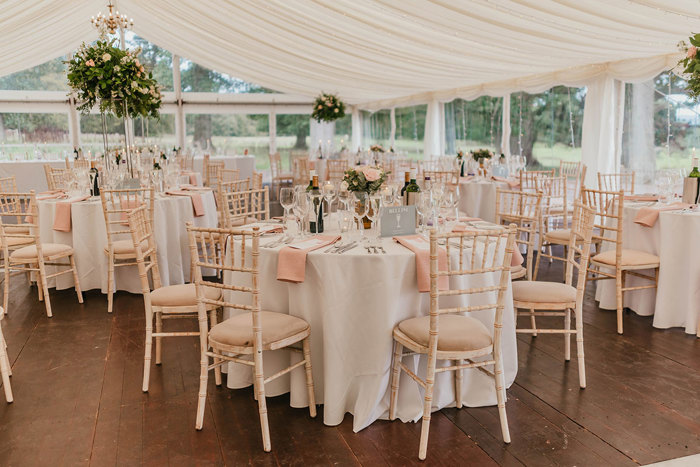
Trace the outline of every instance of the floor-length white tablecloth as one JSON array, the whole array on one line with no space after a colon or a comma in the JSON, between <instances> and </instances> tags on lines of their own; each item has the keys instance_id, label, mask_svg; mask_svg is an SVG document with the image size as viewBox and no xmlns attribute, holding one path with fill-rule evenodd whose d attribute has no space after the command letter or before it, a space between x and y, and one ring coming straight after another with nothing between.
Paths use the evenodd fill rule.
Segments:
<instances>
[{"instance_id":1,"label":"floor-length white tablecloth","mask_svg":"<svg viewBox=\"0 0 700 467\"><path fill-rule=\"evenodd\" d=\"M504 189L509 189L507 183L487 180L468 179L462 178L459 185L460 191L460 199L459 210L472 217L477 217L490 222L495 222L496 218L496 192L497 188Z\"/></svg>"},{"instance_id":2,"label":"floor-length white tablecloth","mask_svg":"<svg viewBox=\"0 0 700 467\"><path fill-rule=\"evenodd\" d=\"M401 320L427 314L429 309L429 293L418 293L414 253L389 239L383 239L387 255L369 255L364 248L357 248L341 255L327 254L321 249L308 253L305 282L293 284L276 280L278 249L262 248L259 256L261 303L262 309L290 314L305 319L311 326L311 349L316 401L324 404L324 424L339 425L348 411L354 416L353 427L356 432L380 418L388 418L392 348L392 330ZM493 379L478 370L464 370L463 399L466 406L488 406L497 404ZM506 385L511 386L517 372L517 353L511 289L509 285L503 319L503 356ZM308 406L304 372L296 371L266 385L267 394L272 396L290 392L292 407ZM418 420L422 413L422 397L415 382L403 372L399 394L398 415L402 421ZM437 375L433 405L435 410L454 404L454 383L452 371ZM272 375L300 357L285 350L266 352L264 363L266 375ZM230 363L228 370L228 388L241 388L252 384L252 373L249 367ZM484 311L471 314L493 330L494 312ZM461 283L462 288L488 285L473 279L469 284ZM425 359L421 359L419 374L425 375ZM230 283L234 280L229 275L226 280Z\"/></svg>"},{"instance_id":3,"label":"floor-length white tablecloth","mask_svg":"<svg viewBox=\"0 0 700 467\"><path fill-rule=\"evenodd\" d=\"M42 243L60 243L73 246L82 290L100 289L103 293L107 293L107 257L103 251L107 245L106 230L102 206L99 198L92 198L86 201L73 203L71 209L72 227L70 233L53 230L56 200L43 200L38 202ZM191 199L187 196L168 196L158 195L155 201L154 214L155 235L161 279L163 286L181 284L189 281L190 259L189 245L185 223L192 220L195 225L203 227L216 227L217 221L216 207L212 191L198 191L202 196L205 212L204 216L194 217ZM140 280L135 266L115 267L116 289L141 294ZM74 287L72 276L65 273L48 284L61 290ZM122 239L130 239L127 235Z\"/></svg>"},{"instance_id":4,"label":"floor-length white tablecloth","mask_svg":"<svg viewBox=\"0 0 700 467\"><path fill-rule=\"evenodd\" d=\"M28 192L32 190L39 192L46 191L48 188L43 165L48 164L55 168L66 168L65 160L30 160L28 161L0 161L0 177L4 177L15 176L17 184L18 191L23 192Z\"/></svg>"},{"instance_id":5,"label":"floor-length white tablecloth","mask_svg":"<svg viewBox=\"0 0 700 467\"><path fill-rule=\"evenodd\" d=\"M210 161L223 161L226 169L239 169L239 178L240 180L251 178L255 169L255 157L251 155L237 155L233 156L214 156L210 157ZM203 157L195 157L193 166L195 171L201 173L203 172Z\"/></svg>"},{"instance_id":6,"label":"floor-length white tablecloth","mask_svg":"<svg viewBox=\"0 0 700 467\"><path fill-rule=\"evenodd\" d=\"M653 326L657 328L684 327L686 333L695 334L700 313L700 211L690 212L668 211L660 213L658 220L653 227L642 226L634 222L635 216L641 207L648 203L629 203L625 205L623 217L623 247L651 253L660 256L660 267L658 290L651 289L630 291L624 294L624 306L643 316L654 315ZM596 299L600 302L599 307L605 309L616 309L615 280L610 280L597 281ZM647 285L651 283L647 280L627 275L626 286ZM653 276L653 270L639 272Z\"/></svg>"}]
</instances>

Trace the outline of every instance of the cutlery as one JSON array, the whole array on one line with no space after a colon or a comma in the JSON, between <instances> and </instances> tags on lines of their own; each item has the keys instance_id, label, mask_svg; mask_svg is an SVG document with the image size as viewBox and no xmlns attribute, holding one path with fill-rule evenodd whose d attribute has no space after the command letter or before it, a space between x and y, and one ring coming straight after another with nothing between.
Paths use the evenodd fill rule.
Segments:
<instances>
[{"instance_id":1,"label":"cutlery","mask_svg":"<svg viewBox=\"0 0 700 467\"><path fill-rule=\"evenodd\" d=\"M324 249L324 253L327 253L331 251L332 250L337 250L342 248L348 245L348 243L338 242L337 242L325 250Z\"/></svg>"},{"instance_id":2,"label":"cutlery","mask_svg":"<svg viewBox=\"0 0 700 467\"><path fill-rule=\"evenodd\" d=\"M382 254L386 254L386 252L383 246L379 246L378 248L380 249Z\"/></svg>"},{"instance_id":3,"label":"cutlery","mask_svg":"<svg viewBox=\"0 0 700 467\"><path fill-rule=\"evenodd\" d=\"M357 242L355 241L344 244L340 247L332 252L333 253L339 254L344 252L345 250L353 247L357 245Z\"/></svg>"},{"instance_id":4,"label":"cutlery","mask_svg":"<svg viewBox=\"0 0 700 467\"><path fill-rule=\"evenodd\" d=\"M338 252L338 254L342 254L353 249L357 247L359 245L354 244L349 246L348 246L342 249Z\"/></svg>"}]
</instances>

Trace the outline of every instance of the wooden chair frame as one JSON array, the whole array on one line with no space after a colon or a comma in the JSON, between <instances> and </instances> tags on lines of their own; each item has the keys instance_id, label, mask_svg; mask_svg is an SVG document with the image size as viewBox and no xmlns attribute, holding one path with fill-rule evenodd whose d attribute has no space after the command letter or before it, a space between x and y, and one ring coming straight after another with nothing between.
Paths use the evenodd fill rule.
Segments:
<instances>
[{"instance_id":1,"label":"wooden chair frame","mask_svg":"<svg viewBox=\"0 0 700 467\"><path fill-rule=\"evenodd\" d=\"M262 325L259 284L259 268L258 264L260 232L257 227L250 230L218 229L197 228L188 222L187 227L190 243L191 261L196 265L195 282L198 299L198 315L200 334L201 363L200 383L196 421L196 430L202 430L207 390L208 374L211 369L215 370L216 385L221 385L220 370L221 365L230 362L248 366L253 369L255 394L258 404L264 451L269 452L271 447L266 401L265 384L302 366L305 368L310 417L316 417L316 410L309 339L310 335L310 327L284 339L263 344L263 336L264 330ZM253 340L252 345L243 346L221 345L208 338L207 319L207 307L223 307L250 312L252 320ZM263 352L285 348L303 354L302 360L266 378L263 367ZM237 281L233 284L205 281L201 274L201 268L212 268L225 273L238 273L250 277L250 285L237 285L244 281ZM201 253L211 250L211 239L215 237L227 239L229 256L224 263L213 262ZM203 290L205 286L222 290L223 300L212 300L205 297ZM250 297L250 304L243 304L227 299L225 293L236 292ZM238 259L236 257L236 247L234 239L240 243ZM246 246L251 247L250 256L251 260L247 261ZM301 349L291 346L301 342ZM253 355L252 361L243 357ZM213 364L208 363L211 357Z\"/></svg>"},{"instance_id":2,"label":"wooden chair frame","mask_svg":"<svg viewBox=\"0 0 700 467\"><path fill-rule=\"evenodd\" d=\"M11 387L10 376L12 375L11 366L8 355L7 356L6 342L2 330L1 324L4 311L0 308L0 374L2 378L3 387L7 403L13 403L13 395Z\"/></svg>"},{"instance_id":3,"label":"wooden chair frame","mask_svg":"<svg viewBox=\"0 0 700 467\"><path fill-rule=\"evenodd\" d=\"M615 265L598 262L593 255L589 261L587 281L603 280L615 280L616 294L617 328L618 334L623 334L623 318L624 304L623 300L624 292L636 290L651 289L657 289L660 263L626 266L622 265L623 241L623 235L624 191L607 191L584 188L582 190L582 198L585 205L593 207L597 214L596 220L600 220L600 224L594 224L595 231L592 241L598 254L602 252L606 243L612 243L615 253ZM643 286L625 287L627 275L638 277L652 282L652 284ZM648 276L637 271L648 269L654 269L654 276ZM615 269L613 273L606 272L604 268Z\"/></svg>"},{"instance_id":4,"label":"wooden chair frame","mask_svg":"<svg viewBox=\"0 0 700 467\"><path fill-rule=\"evenodd\" d=\"M595 210L576 200L575 205L566 261L566 273L565 284L571 286L573 282L573 270L577 271L576 296L575 301L563 303L554 301L548 302L545 297L535 302L527 302L514 299L514 306L516 310L516 324L518 316L530 316L532 328L516 328L516 333L529 333L536 337L538 333L555 334L564 334L564 352L566 361L570 361L571 334L576 334L577 352L580 388L586 388L584 351L582 307L585 290L587 269L589 260ZM536 325L535 316L560 316L564 318L564 329L541 328ZM575 321L575 329L571 330L571 316L573 310ZM525 309L529 311L519 313L518 309Z\"/></svg>"},{"instance_id":5,"label":"wooden chair frame","mask_svg":"<svg viewBox=\"0 0 700 467\"><path fill-rule=\"evenodd\" d=\"M597 176L598 180L598 190L603 191L612 192L623 191L625 195L633 195L635 191L635 181L636 175L634 171L630 172L618 173L602 173L598 172Z\"/></svg>"},{"instance_id":6,"label":"wooden chair frame","mask_svg":"<svg viewBox=\"0 0 700 467\"><path fill-rule=\"evenodd\" d=\"M128 213L143 205L147 205L147 215L151 230L153 230L155 196L153 187L148 188L107 190L101 190L100 195L107 236L107 247L103 250L108 262L108 313L113 312L113 299L116 288L116 282L115 267L136 266L136 251L132 250L127 253L115 253L115 241L130 241L131 230L127 219Z\"/></svg>"},{"instance_id":7,"label":"wooden chair frame","mask_svg":"<svg viewBox=\"0 0 700 467\"><path fill-rule=\"evenodd\" d=\"M54 168L49 164L44 164L44 168L47 182L48 189L51 191L58 190L67 190L67 186L71 172L70 169L58 168Z\"/></svg>"},{"instance_id":8,"label":"wooden chair frame","mask_svg":"<svg viewBox=\"0 0 700 467\"><path fill-rule=\"evenodd\" d=\"M566 254L562 257L554 255L552 251L552 245L568 245L568 240L561 242L556 241L555 239L547 238L548 233L556 228L567 229L569 225L569 212L567 180L566 176L556 176L558 177L536 178L535 183L537 191L541 191L543 195L542 200L542 222L540 230L540 247L535 263L533 279L537 280L541 257L548 258L550 263L554 260L566 261Z\"/></svg>"},{"instance_id":9,"label":"wooden chair frame","mask_svg":"<svg viewBox=\"0 0 700 467\"><path fill-rule=\"evenodd\" d=\"M219 182L220 176L219 174L221 170L225 169L225 165L224 161L213 161L209 160L207 166L206 171L204 175L205 179L205 186L211 187L215 189L218 182Z\"/></svg>"},{"instance_id":10,"label":"wooden chair frame","mask_svg":"<svg viewBox=\"0 0 700 467\"><path fill-rule=\"evenodd\" d=\"M334 160L327 160L327 179L335 183L340 182L344 178L345 172L348 168L348 161L343 159L338 159Z\"/></svg>"},{"instance_id":11,"label":"wooden chair frame","mask_svg":"<svg viewBox=\"0 0 700 467\"><path fill-rule=\"evenodd\" d=\"M226 193L222 195L223 226L230 229L236 227L252 222L269 220L270 216L269 197L269 191L267 186L261 189L255 189L243 191Z\"/></svg>"},{"instance_id":12,"label":"wooden chair frame","mask_svg":"<svg viewBox=\"0 0 700 467\"><path fill-rule=\"evenodd\" d=\"M283 172L281 157L279 152L269 154L271 177L271 187L273 194L278 195L279 188L281 185L294 184L294 177L292 172Z\"/></svg>"},{"instance_id":13,"label":"wooden chair frame","mask_svg":"<svg viewBox=\"0 0 700 467\"><path fill-rule=\"evenodd\" d=\"M429 341L427 346L417 343L396 326L393 331L394 351L392 362L391 396L389 419L395 420L400 378L402 370L425 390L419 453L419 459L424 460L426 456L434 386L436 372L455 371L455 390L457 407L462 408L462 373L464 369L475 368L494 378L498 403L498 408L504 442L509 443L510 438L505 407L506 396L501 351L502 320L510 274L510 264L515 242L516 225L488 231L449 233L438 234L433 228L430 234L430 318ZM438 351L440 316L444 314L462 314L481 310L495 310L492 344L485 348L467 351ZM482 276L500 274L499 285L455 290L440 290L438 286L439 277ZM486 304L441 308L439 302L441 296L480 295L484 294L496 295L496 300ZM406 356L427 354L428 360L425 380L419 376L401 362ZM438 264L438 241L445 238L448 259L447 270L440 270ZM477 254L471 254L471 259L465 259L468 247L474 251L478 248L484 249L482 257L477 263ZM452 262L451 246L452 242L457 242L456 251L458 261ZM451 360L453 365L437 368L437 360ZM505 252L499 262L499 252L504 246ZM410 352L404 353L404 346ZM493 372L486 368L493 366Z\"/></svg>"},{"instance_id":14,"label":"wooden chair frame","mask_svg":"<svg viewBox=\"0 0 700 467\"><path fill-rule=\"evenodd\" d=\"M459 171L432 170L424 170L424 177L429 176L432 183L438 182L447 185L454 185L459 183Z\"/></svg>"},{"instance_id":15,"label":"wooden chair frame","mask_svg":"<svg viewBox=\"0 0 700 467\"><path fill-rule=\"evenodd\" d=\"M520 186L520 190L525 191L537 191L537 183L538 179L543 178L551 178L555 176L555 169L550 170L528 171L519 171Z\"/></svg>"},{"instance_id":16,"label":"wooden chair frame","mask_svg":"<svg viewBox=\"0 0 700 467\"><path fill-rule=\"evenodd\" d=\"M537 231L542 223L542 213L541 209L542 197L542 192L534 193L521 191L503 190L497 187L496 200L496 223L502 225L515 224L517 228L516 240L516 246L523 245L527 248L525 274L528 280L533 280L533 262L534 251L541 251L540 238ZM524 276L520 274L517 278Z\"/></svg>"},{"instance_id":17,"label":"wooden chair frame","mask_svg":"<svg viewBox=\"0 0 700 467\"><path fill-rule=\"evenodd\" d=\"M33 190L28 193L0 193L0 201L3 205L0 211L0 238L2 242L4 266L4 296L3 300L5 313L7 313L7 306L9 299L9 284L11 275L18 273L37 273L37 280L39 300L44 301L48 318L52 317L52 313L47 280L63 274L72 273L79 304L83 303L83 299L73 251L69 246L67 250L52 255L44 254L40 237L40 224L35 192ZM20 248L34 245L37 253L36 258L13 258L10 253L9 243L21 243ZM69 268L48 274L45 266L53 266L59 268ZM7 224L5 217L21 219L21 223L13 224ZM68 263L57 262L64 259L68 259Z\"/></svg>"}]
</instances>

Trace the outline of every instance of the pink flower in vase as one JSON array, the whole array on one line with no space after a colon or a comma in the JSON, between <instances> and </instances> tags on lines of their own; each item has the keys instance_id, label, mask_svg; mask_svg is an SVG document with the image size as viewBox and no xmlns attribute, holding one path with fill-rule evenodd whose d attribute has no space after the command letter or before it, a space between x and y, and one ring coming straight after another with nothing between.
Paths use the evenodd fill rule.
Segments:
<instances>
[{"instance_id":1,"label":"pink flower in vase","mask_svg":"<svg viewBox=\"0 0 700 467\"><path fill-rule=\"evenodd\" d=\"M697 49L695 46L691 46L688 50L687 53L687 57L690 58L695 58L697 54Z\"/></svg>"},{"instance_id":2,"label":"pink flower in vase","mask_svg":"<svg viewBox=\"0 0 700 467\"><path fill-rule=\"evenodd\" d=\"M379 180L381 176L381 172L379 170L372 168L368 167L364 167L361 169L367 181L371 182Z\"/></svg>"}]
</instances>

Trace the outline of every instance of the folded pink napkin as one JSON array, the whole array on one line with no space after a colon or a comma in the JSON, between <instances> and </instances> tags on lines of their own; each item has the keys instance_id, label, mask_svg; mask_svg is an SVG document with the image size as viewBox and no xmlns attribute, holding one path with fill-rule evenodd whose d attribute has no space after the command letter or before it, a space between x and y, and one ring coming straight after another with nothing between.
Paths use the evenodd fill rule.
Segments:
<instances>
[{"instance_id":1,"label":"folded pink napkin","mask_svg":"<svg viewBox=\"0 0 700 467\"><path fill-rule=\"evenodd\" d=\"M496 176L491 176L492 180L507 183L510 188L515 188L520 186L520 181L515 179L507 178Z\"/></svg>"},{"instance_id":2,"label":"folded pink napkin","mask_svg":"<svg viewBox=\"0 0 700 467\"><path fill-rule=\"evenodd\" d=\"M305 277L305 270L307 253L334 243L342 237L335 235L314 235L314 236L296 244L299 248L292 246L288 246L281 249L278 256L277 280L295 283L300 283L304 281Z\"/></svg>"},{"instance_id":3,"label":"folded pink napkin","mask_svg":"<svg viewBox=\"0 0 700 467\"><path fill-rule=\"evenodd\" d=\"M656 201L660 200L658 195L646 194L640 194L638 195L625 195L624 198L625 200L634 201Z\"/></svg>"},{"instance_id":4,"label":"folded pink napkin","mask_svg":"<svg viewBox=\"0 0 700 467\"><path fill-rule=\"evenodd\" d=\"M516 244L511 259L511 266L521 265L523 263L524 259ZM470 226L467 226L463 224L458 224L453 228L452 232L476 232L481 229L476 229ZM475 218L469 220L480 220L482 219Z\"/></svg>"},{"instance_id":5,"label":"folded pink napkin","mask_svg":"<svg viewBox=\"0 0 700 467\"><path fill-rule=\"evenodd\" d=\"M53 230L65 232L71 232L71 214L72 210L71 207L73 203L85 200L89 198L89 195L82 195L69 198L63 201L56 203Z\"/></svg>"},{"instance_id":6,"label":"folded pink napkin","mask_svg":"<svg viewBox=\"0 0 700 467\"><path fill-rule=\"evenodd\" d=\"M187 171L181 173L183 173L183 175L187 175L189 178L189 183L192 185L196 186L198 185L198 181L197 172Z\"/></svg>"},{"instance_id":7,"label":"folded pink napkin","mask_svg":"<svg viewBox=\"0 0 700 467\"><path fill-rule=\"evenodd\" d=\"M36 199L38 200L57 199L62 198L66 196L64 192L60 190L53 190L45 192L44 192L37 194Z\"/></svg>"},{"instance_id":8,"label":"folded pink napkin","mask_svg":"<svg viewBox=\"0 0 700 467\"><path fill-rule=\"evenodd\" d=\"M205 214L204 206L202 198L200 194L193 191L177 190L170 190L165 193L167 194L177 196L189 196L191 200L194 214L195 217L199 217Z\"/></svg>"},{"instance_id":9,"label":"folded pink napkin","mask_svg":"<svg viewBox=\"0 0 700 467\"><path fill-rule=\"evenodd\" d=\"M198 186L190 184L191 185L181 185L180 188L181 190L192 191L213 191L211 187L206 187Z\"/></svg>"},{"instance_id":10,"label":"folded pink napkin","mask_svg":"<svg viewBox=\"0 0 700 467\"><path fill-rule=\"evenodd\" d=\"M409 235L407 236L397 236L392 238L405 247L414 252L416 259L417 285L419 292L430 292L430 242L420 235ZM441 272L447 270L447 256L445 248L438 248L438 268ZM438 288L441 290L448 290L449 286L449 280L448 276L440 276L438 279Z\"/></svg>"},{"instance_id":11,"label":"folded pink napkin","mask_svg":"<svg viewBox=\"0 0 700 467\"><path fill-rule=\"evenodd\" d=\"M692 207L692 204L677 202L668 205L652 206L641 208L637 213L634 219L634 222L648 227L653 227L657 221L661 211L669 211L685 209Z\"/></svg>"}]
</instances>

